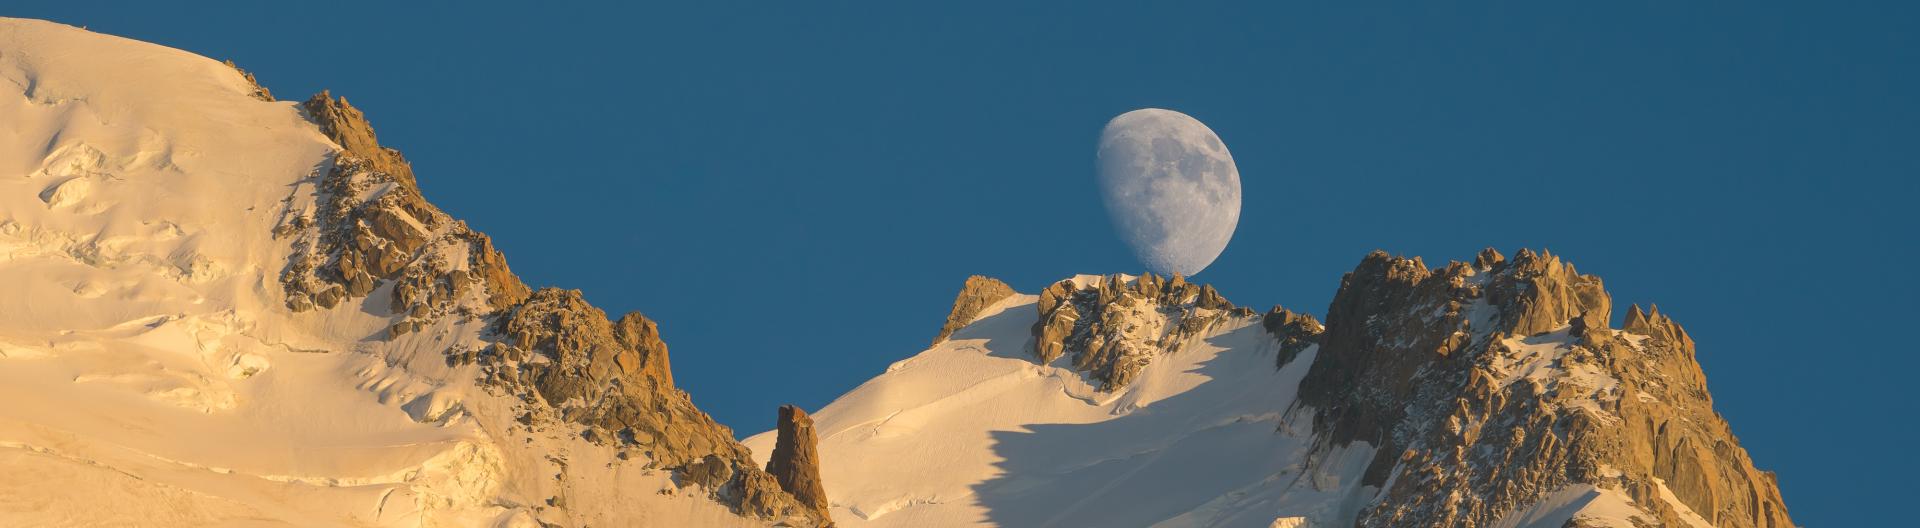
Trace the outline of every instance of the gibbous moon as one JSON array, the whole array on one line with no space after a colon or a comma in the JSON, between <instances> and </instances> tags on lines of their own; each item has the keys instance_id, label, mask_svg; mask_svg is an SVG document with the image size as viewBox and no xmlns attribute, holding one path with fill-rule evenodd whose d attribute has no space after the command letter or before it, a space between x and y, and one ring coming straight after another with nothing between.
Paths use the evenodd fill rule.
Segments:
<instances>
[{"instance_id":1,"label":"gibbous moon","mask_svg":"<svg viewBox=\"0 0 1920 528\"><path fill-rule=\"evenodd\" d=\"M1148 108L1124 113L1112 119L1102 132L1098 154L1099 178L1105 204L1118 234L1149 269L1161 274L1191 276L1202 271L1222 253L1237 226L1241 205L1241 187L1236 165L1220 137L1199 121L1178 111Z\"/></svg>"}]
</instances>

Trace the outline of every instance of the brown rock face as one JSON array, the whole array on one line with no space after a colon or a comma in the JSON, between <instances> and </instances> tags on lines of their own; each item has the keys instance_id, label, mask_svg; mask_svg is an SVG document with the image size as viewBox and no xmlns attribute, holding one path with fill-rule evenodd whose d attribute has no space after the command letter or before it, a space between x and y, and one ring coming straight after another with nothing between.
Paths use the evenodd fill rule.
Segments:
<instances>
[{"instance_id":1,"label":"brown rock face","mask_svg":"<svg viewBox=\"0 0 1920 528\"><path fill-rule=\"evenodd\" d=\"M1630 309L1623 331L1606 328L1610 300L1597 278L1581 275L1555 257L1523 250L1509 259L1484 251L1474 264L1455 263L1435 271L1418 261L1375 252L1346 277L1330 308L1320 351L1300 388L1300 403L1317 410L1315 428L1332 446L1363 442L1377 449L1362 483L1385 487L1376 503L1362 510L1356 525L1408 527L1487 526L1507 514L1565 486L1585 484L1624 492L1665 526L1682 525L1678 507L1661 498L1663 486L1687 509L1722 527L1791 527L1772 474L1759 471L1711 405L1690 339L1672 320Z\"/></svg>"},{"instance_id":2,"label":"brown rock face","mask_svg":"<svg viewBox=\"0 0 1920 528\"><path fill-rule=\"evenodd\" d=\"M1077 327L1079 316L1078 310L1071 301L1076 292L1076 287L1072 281L1060 281L1050 286L1042 291L1037 302L1040 318L1033 329L1036 357L1041 364L1050 364L1064 353L1067 339Z\"/></svg>"},{"instance_id":3,"label":"brown rock face","mask_svg":"<svg viewBox=\"0 0 1920 528\"><path fill-rule=\"evenodd\" d=\"M672 386L665 345L659 338L657 324L634 312L613 323L603 312L587 303L578 290L541 289L497 319L496 330L504 339L482 350L458 352L449 358L450 364L479 364L483 385L496 393L520 396L533 419L570 423L585 428L584 436L592 442L642 452L653 466L673 471L684 484L695 484L744 515L801 526L820 526L826 517L781 488L777 481L754 464L746 448L735 441L731 431L694 406L686 393Z\"/></svg>"},{"instance_id":4,"label":"brown rock face","mask_svg":"<svg viewBox=\"0 0 1920 528\"><path fill-rule=\"evenodd\" d=\"M344 101L324 92L304 103L309 116L344 148L312 182L314 204L287 208L274 232L276 238L290 239L296 251L280 277L291 310L330 309L350 299L365 297L384 284L394 284L389 307L395 319L388 338L413 331L435 317L447 315L473 316L505 310L528 296L529 290L510 270L490 239L427 203L400 154L378 145L363 115Z\"/></svg>"},{"instance_id":5,"label":"brown rock face","mask_svg":"<svg viewBox=\"0 0 1920 528\"><path fill-rule=\"evenodd\" d=\"M504 259L487 238L427 203L416 188L402 184L389 174L374 170L366 160L342 154L336 157L322 175L314 179L315 203L288 209L275 230L276 237L290 240L296 250L280 277L292 311L332 308L344 301L364 297L390 281L394 286L389 308L395 318L396 330L419 324L434 317L448 314L475 315L503 310L525 298L529 290L507 267Z\"/></svg>"},{"instance_id":6,"label":"brown rock face","mask_svg":"<svg viewBox=\"0 0 1920 528\"><path fill-rule=\"evenodd\" d=\"M968 278L956 298L953 306L939 333L933 341L935 345L946 340L952 333L969 324L984 310L999 301L1015 294L1014 290L1002 281L987 277L976 275Z\"/></svg>"},{"instance_id":7,"label":"brown rock face","mask_svg":"<svg viewBox=\"0 0 1920 528\"><path fill-rule=\"evenodd\" d=\"M1283 367L1301 352L1318 342L1325 329L1323 325L1310 314L1292 312L1276 304L1262 319L1262 325L1280 344L1275 367Z\"/></svg>"},{"instance_id":8,"label":"brown rock face","mask_svg":"<svg viewBox=\"0 0 1920 528\"><path fill-rule=\"evenodd\" d=\"M713 454L729 462L747 461L745 449L732 441L732 432L697 409L684 392L672 387L670 377L657 372L665 367L665 345L659 342L652 322L632 313L618 325L611 323L603 312L587 303L578 290L542 289L497 321L498 332L504 340L470 356L479 365L487 385L509 394L528 394L532 403L556 411L561 419L600 431L594 437L642 450L656 466L677 469Z\"/></svg>"},{"instance_id":9,"label":"brown rock face","mask_svg":"<svg viewBox=\"0 0 1920 528\"><path fill-rule=\"evenodd\" d=\"M1127 386L1156 355L1175 351L1203 337L1230 318L1250 319L1259 317L1250 311L1237 309L1210 287L1190 284L1179 276L1167 281L1150 273L1130 280L1121 275L1104 276L1089 287L1079 287L1072 281L1060 281L1042 291L1037 304L1040 317L1032 329L1034 353L1038 361L1046 365L1071 351L1074 367L1098 381L1102 391L1109 391Z\"/></svg>"},{"instance_id":10,"label":"brown rock face","mask_svg":"<svg viewBox=\"0 0 1920 528\"><path fill-rule=\"evenodd\" d=\"M470 258L471 266L469 274L488 287L487 305L494 310L501 310L518 303L530 295L531 291L507 266L504 255L493 246L490 238L483 234L469 230L469 242L475 248Z\"/></svg>"},{"instance_id":11,"label":"brown rock face","mask_svg":"<svg viewBox=\"0 0 1920 528\"><path fill-rule=\"evenodd\" d=\"M765 471L773 476L781 488L790 494L801 504L816 511L820 519L830 522L828 511L829 504L819 473L820 462L814 425L809 415L796 406L786 405L779 409L776 445Z\"/></svg>"},{"instance_id":12,"label":"brown rock face","mask_svg":"<svg viewBox=\"0 0 1920 528\"><path fill-rule=\"evenodd\" d=\"M619 320L614 327L615 338L626 350L616 357L616 363L625 374L639 374L651 377L664 386L672 386L673 382L667 347L661 339L656 323L637 312L630 312Z\"/></svg>"},{"instance_id":13,"label":"brown rock face","mask_svg":"<svg viewBox=\"0 0 1920 528\"><path fill-rule=\"evenodd\" d=\"M398 151L380 145L372 127L362 112L348 103L344 97L334 98L329 91L324 90L303 103L302 108L307 112L309 119L316 123L327 136L342 147L351 156L367 160L373 170L385 173L409 186L414 186L414 175L410 165Z\"/></svg>"},{"instance_id":14,"label":"brown rock face","mask_svg":"<svg viewBox=\"0 0 1920 528\"><path fill-rule=\"evenodd\" d=\"M1691 354L1694 349L1694 342L1678 324L1659 312L1658 305L1652 306L1649 313L1642 313L1637 304L1631 306L1625 318L1622 330L1632 333L1654 337L1666 342L1673 343Z\"/></svg>"},{"instance_id":15,"label":"brown rock face","mask_svg":"<svg viewBox=\"0 0 1920 528\"><path fill-rule=\"evenodd\" d=\"M1510 261L1499 264L1503 276L1511 279L1491 282L1486 290L1490 302L1499 309L1501 320L1495 324L1510 335L1528 335L1551 330L1584 313L1596 321L1609 321L1611 300L1598 277L1578 274L1572 264L1563 262L1549 252L1539 255L1522 248Z\"/></svg>"},{"instance_id":16,"label":"brown rock face","mask_svg":"<svg viewBox=\"0 0 1920 528\"><path fill-rule=\"evenodd\" d=\"M293 311L353 306L387 313L393 320L386 338L411 334L447 318L488 321L498 340L478 350L459 348L447 351L449 365L477 365L483 388L520 400L521 424L577 427L586 441L646 455L648 465L672 471L682 486L696 486L742 515L790 526L827 525L824 510L800 502L757 465L730 431L693 405L687 393L674 387L667 351L656 323L635 312L613 321L574 290L546 289L533 292L507 268L505 259L488 238L429 204L420 193L410 167L398 152L379 146L364 116L345 101L323 92L302 105L312 120L344 150L312 181L312 206L290 205L273 235L290 241L294 251L280 278ZM350 300L375 296L390 285L390 299L378 307L350 304ZM556 497L551 507L567 508L565 497Z\"/></svg>"}]
</instances>

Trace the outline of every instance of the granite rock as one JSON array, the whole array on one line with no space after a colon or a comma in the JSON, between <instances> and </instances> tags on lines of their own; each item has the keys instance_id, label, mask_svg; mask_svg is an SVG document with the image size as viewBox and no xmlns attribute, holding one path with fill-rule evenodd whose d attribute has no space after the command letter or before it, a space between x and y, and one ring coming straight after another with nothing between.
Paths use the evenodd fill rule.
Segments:
<instances>
[{"instance_id":1,"label":"granite rock","mask_svg":"<svg viewBox=\"0 0 1920 528\"><path fill-rule=\"evenodd\" d=\"M1383 487L1377 499L1360 511L1357 527L1489 527L1502 516L1567 486L1588 485L1623 491L1659 525L1683 526L1679 509L1662 498L1663 487L1683 505L1718 527L1791 527L1773 475L1757 469L1712 406L1689 338L1672 320L1630 307L1623 330L1607 329L1609 299L1598 278L1582 275L1550 254L1522 250L1509 259L1488 250L1472 263L1429 269L1419 260L1372 253L1345 277L1331 305L1318 356L1300 385L1299 405L1315 410L1314 428L1329 448L1363 442L1376 450L1361 483Z\"/></svg>"},{"instance_id":2,"label":"granite rock","mask_svg":"<svg viewBox=\"0 0 1920 528\"><path fill-rule=\"evenodd\" d=\"M968 278L957 296L946 320L932 343L936 345L944 341L956 331L974 321L979 313L999 301L1015 294L1014 290L1004 282L984 276L975 275Z\"/></svg>"},{"instance_id":3,"label":"granite rock","mask_svg":"<svg viewBox=\"0 0 1920 528\"><path fill-rule=\"evenodd\" d=\"M1175 352L1211 334L1230 319L1256 320L1259 315L1235 307L1209 286L1195 285L1178 276L1166 281L1150 273L1135 277L1116 274L1087 279L1085 284L1071 280L1059 281L1042 291L1036 304L1040 316L1032 329L1033 350L1036 360L1044 365L1070 353L1073 368L1086 373L1103 392L1128 386L1157 355Z\"/></svg>"},{"instance_id":4,"label":"granite rock","mask_svg":"<svg viewBox=\"0 0 1920 528\"><path fill-rule=\"evenodd\" d=\"M818 441L813 422L808 414L796 406L787 405L780 408L776 428L777 432L776 445L766 468L767 473L773 476L780 487L801 504L811 509L818 514L818 518L830 522L827 495L820 477Z\"/></svg>"}]
</instances>

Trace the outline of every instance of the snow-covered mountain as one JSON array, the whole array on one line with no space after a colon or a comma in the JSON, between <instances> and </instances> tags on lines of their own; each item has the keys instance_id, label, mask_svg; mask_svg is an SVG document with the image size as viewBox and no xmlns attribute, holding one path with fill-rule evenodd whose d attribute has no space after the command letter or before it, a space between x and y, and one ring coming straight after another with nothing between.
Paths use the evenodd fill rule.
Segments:
<instances>
[{"instance_id":1,"label":"snow-covered mountain","mask_svg":"<svg viewBox=\"0 0 1920 528\"><path fill-rule=\"evenodd\" d=\"M1278 306L1263 314L1230 303L1210 288L1149 276L1078 276L1034 295L1019 295L997 281L975 276L962 289L941 341L839 398L815 414L832 515L844 526L1199 526L1790 527L1773 475L1757 471L1712 407L1688 336L1666 316L1630 308L1623 329L1608 329L1610 301L1600 282L1554 256L1522 250L1509 259L1488 249L1475 261L1430 270L1419 260L1374 253L1344 278L1325 324ZM759 453L774 440L764 433L745 442Z\"/></svg>"},{"instance_id":2,"label":"snow-covered mountain","mask_svg":"<svg viewBox=\"0 0 1920 528\"><path fill-rule=\"evenodd\" d=\"M650 526L815 525L820 514L781 487L793 474L769 474L673 384L654 323L635 313L612 321L571 290L528 291L487 239L424 201L404 157L379 146L370 124L344 100L322 94L304 103L276 102L237 68L188 53L42 21L0 18L0 184L0 354L0 526Z\"/></svg>"},{"instance_id":3,"label":"snow-covered mountain","mask_svg":"<svg viewBox=\"0 0 1920 528\"><path fill-rule=\"evenodd\" d=\"M1208 286L1150 276L1076 276L1028 296L990 278L968 279L933 344L814 413L780 408L778 429L739 442L677 389L659 328L637 312L613 319L570 290L528 288L487 238L425 201L419 187L435 181L380 144L366 115L328 92L299 103L278 101L238 68L189 53L41 21L0 19L0 172L0 288L0 455L0 526L974 526L1791 526L1772 475L1757 470L1711 405L1690 337L1665 315L1632 307L1615 330L1605 288L1552 255L1522 251L1429 270L1421 261L1374 253L1344 278L1324 324L1301 312L1239 308Z\"/></svg>"},{"instance_id":4,"label":"snow-covered mountain","mask_svg":"<svg viewBox=\"0 0 1920 528\"><path fill-rule=\"evenodd\" d=\"M1294 361L1276 369L1277 341L1263 328L1259 314L1164 304L1131 294L1116 300L1110 344L1151 355L1124 387L1103 391L1099 380L1075 368L1073 353L1043 364L1031 353L1039 296L1011 294L986 307L944 342L895 365L814 414L823 458L822 470L835 519L845 526L947 526L985 524L1021 526L1268 526L1283 511L1325 519L1348 517L1363 498L1358 477L1372 451L1363 444L1316 452L1310 416L1290 412L1297 387L1317 351L1310 346ZM1080 276L1068 283L1090 288L1109 284L1116 277ZM1206 320L1198 332L1182 337L1170 328L1185 320ZM774 440L764 433L745 442L758 454Z\"/></svg>"}]
</instances>

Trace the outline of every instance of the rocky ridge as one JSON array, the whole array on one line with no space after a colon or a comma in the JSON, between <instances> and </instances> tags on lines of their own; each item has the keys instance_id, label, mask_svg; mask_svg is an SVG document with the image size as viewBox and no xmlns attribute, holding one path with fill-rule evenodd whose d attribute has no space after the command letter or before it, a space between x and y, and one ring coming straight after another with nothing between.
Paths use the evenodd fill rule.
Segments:
<instances>
[{"instance_id":1,"label":"rocky ridge","mask_svg":"<svg viewBox=\"0 0 1920 528\"><path fill-rule=\"evenodd\" d=\"M271 102L276 101L268 89L259 83L255 76L251 72L239 67L233 60L226 60L222 63L236 70L252 87L251 96L262 101Z\"/></svg>"},{"instance_id":2,"label":"rocky ridge","mask_svg":"<svg viewBox=\"0 0 1920 528\"><path fill-rule=\"evenodd\" d=\"M1325 328L1312 314L1297 313L1277 305L1262 317L1261 323L1263 328L1278 341L1279 346L1276 356L1276 368L1284 366L1310 347L1316 345Z\"/></svg>"},{"instance_id":3,"label":"rocky ridge","mask_svg":"<svg viewBox=\"0 0 1920 528\"><path fill-rule=\"evenodd\" d=\"M367 160L372 169L387 175L409 187L417 187L411 166L399 151L381 145L372 127L363 113L348 102L345 97L333 97L330 91L323 90L303 103L302 107L322 132L352 155Z\"/></svg>"},{"instance_id":4,"label":"rocky ridge","mask_svg":"<svg viewBox=\"0 0 1920 528\"><path fill-rule=\"evenodd\" d=\"M303 186L313 198L312 204L289 204L273 234L290 241L296 249L280 276L288 308L296 312L333 307L348 300L366 297L379 287L392 284L392 297L385 308L396 316L388 331L389 337L413 331L429 318L451 315L470 317L503 310L525 299L529 289L512 273L490 239L426 202L402 157L376 143L363 115L343 100L322 92L303 104L311 120L345 149Z\"/></svg>"},{"instance_id":5,"label":"rocky ridge","mask_svg":"<svg viewBox=\"0 0 1920 528\"><path fill-rule=\"evenodd\" d=\"M1651 517L1635 517L1635 524L1682 526L1695 519L1719 527L1791 527L1773 474L1757 470L1710 402L1690 338L1667 316L1630 307L1623 329L1607 328L1611 301L1598 278L1583 274L1551 254L1520 250L1510 260L1489 249L1472 263L1455 262L1436 270L1419 261L1374 252L1346 277L1330 308L1318 356L1300 386L1300 404L1315 410L1314 429L1332 447L1363 441L1377 448L1362 480L1382 490L1377 500L1361 511L1357 526L1492 526L1502 517L1557 491L1583 485L1623 492ZM1574 518L1569 526L1587 526L1593 521Z\"/></svg>"},{"instance_id":6,"label":"rocky ridge","mask_svg":"<svg viewBox=\"0 0 1920 528\"><path fill-rule=\"evenodd\" d=\"M1251 319L1259 316L1252 310L1234 306L1210 286L1193 284L1178 276L1166 280L1148 272L1135 278L1124 275L1086 276L1057 282L1042 291L1036 306L1040 317L1032 328L1034 356L1042 365L1069 354L1074 369L1087 373L1105 392L1127 386L1156 355L1175 352L1199 338L1229 318Z\"/></svg>"},{"instance_id":7,"label":"rocky ridge","mask_svg":"<svg viewBox=\"0 0 1920 528\"><path fill-rule=\"evenodd\" d=\"M667 350L655 322L636 312L614 320L585 301L579 291L548 288L532 292L510 269L490 239L425 201L410 166L400 152L381 146L362 111L324 91L301 105L307 116L343 150L303 185L312 204L290 203L273 234L295 248L280 276L288 309L297 312L332 308L356 299L385 299L362 307L392 320L382 337L390 339L416 331L443 317L487 322L489 345L448 349L447 362L453 366L475 365L488 392L520 400L520 423L576 428L585 441L641 456L650 467L673 472L683 488L699 490L744 516L791 526L828 525L815 468L812 491L790 492L771 474L757 466L729 430L698 409L684 391L674 387ZM554 497L552 507L566 508L564 497ZM818 457L792 464L815 464Z\"/></svg>"}]
</instances>

